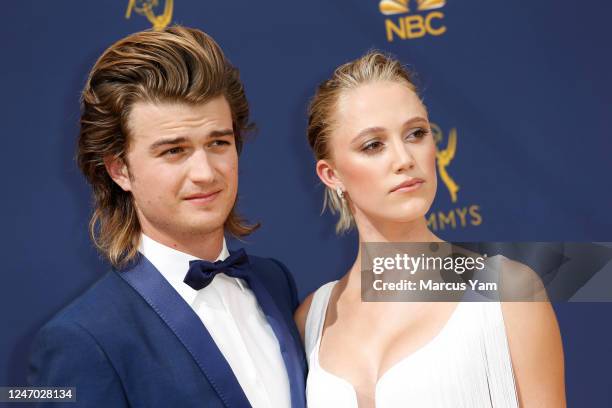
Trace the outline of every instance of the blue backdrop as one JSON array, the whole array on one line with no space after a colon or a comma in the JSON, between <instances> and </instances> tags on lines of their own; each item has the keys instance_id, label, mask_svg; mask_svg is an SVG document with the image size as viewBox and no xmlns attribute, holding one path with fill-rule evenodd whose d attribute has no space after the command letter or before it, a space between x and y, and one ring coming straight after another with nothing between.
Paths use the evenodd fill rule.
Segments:
<instances>
[{"instance_id":1,"label":"blue backdrop","mask_svg":"<svg viewBox=\"0 0 612 408\"><path fill-rule=\"evenodd\" d=\"M146 17L142 0L105 2L23 0L3 5L1 85L3 157L0 161L3 191L1 203L3 268L0 289L2 333L0 337L0 385L24 385L30 339L38 327L100 276L109 267L98 258L87 236L91 195L73 160L79 113L79 94L91 66L106 47L124 35L170 21L202 29L212 35L241 71L259 133L246 145L241 159L240 194L242 212L264 226L244 244L249 252L278 257L294 272L302 298L323 283L343 275L356 252L356 236L335 237L333 217L320 214L323 189L314 172L314 162L305 138L307 102L319 82L329 76L334 67L374 47L393 53L416 71L423 97L438 130L439 149L453 157L448 163L438 162L441 176L437 198L429 217L430 225L443 239L461 241L612 241L610 133L612 126L612 58L609 25L612 3L601 0L586 3L561 0L540 0L535 2L485 1L380 1L254 1L161 0ZM612 407L612 336L610 303L568 303L556 305L565 348L569 406ZM390 4L396 12L385 16Z\"/></svg>"}]
</instances>

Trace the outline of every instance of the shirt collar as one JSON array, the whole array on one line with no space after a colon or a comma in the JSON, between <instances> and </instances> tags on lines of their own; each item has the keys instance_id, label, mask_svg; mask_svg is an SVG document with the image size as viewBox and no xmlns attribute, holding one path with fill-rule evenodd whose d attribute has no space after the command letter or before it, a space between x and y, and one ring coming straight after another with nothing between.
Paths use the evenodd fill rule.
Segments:
<instances>
[{"instance_id":1,"label":"shirt collar","mask_svg":"<svg viewBox=\"0 0 612 408\"><path fill-rule=\"evenodd\" d=\"M198 292L183 282L186 274L189 268L189 262L193 260L199 260L195 256L173 249L154 240L143 233L141 237L138 251L146 257L182 297L188 304L192 303ZM224 237L221 251L214 261L226 259L229 255L225 238ZM232 278L240 288L244 290L242 282L238 279Z\"/></svg>"}]
</instances>

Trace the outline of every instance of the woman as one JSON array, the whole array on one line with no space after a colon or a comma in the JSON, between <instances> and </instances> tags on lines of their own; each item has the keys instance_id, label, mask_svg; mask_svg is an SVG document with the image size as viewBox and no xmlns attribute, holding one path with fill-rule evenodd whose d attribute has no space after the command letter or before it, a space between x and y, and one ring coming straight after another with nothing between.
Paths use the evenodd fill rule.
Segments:
<instances>
[{"instance_id":1,"label":"woman","mask_svg":"<svg viewBox=\"0 0 612 408\"><path fill-rule=\"evenodd\" d=\"M563 353L559 330L553 310L548 302L519 303L395 302L361 302L360 258L361 248L353 265L339 281L327 283L307 298L294 315L304 340L310 369L307 386L307 399L310 407L512 407L565 407ZM356 226L360 242L419 242L441 241L428 228L425 216L433 201L436 190L435 146L426 109L417 94L409 73L396 60L377 52L370 52L359 59L340 66L329 80L322 83L310 104L308 138L317 160L316 172L326 187L326 203L339 214L338 233Z\"/></svg>"}]
</instances>

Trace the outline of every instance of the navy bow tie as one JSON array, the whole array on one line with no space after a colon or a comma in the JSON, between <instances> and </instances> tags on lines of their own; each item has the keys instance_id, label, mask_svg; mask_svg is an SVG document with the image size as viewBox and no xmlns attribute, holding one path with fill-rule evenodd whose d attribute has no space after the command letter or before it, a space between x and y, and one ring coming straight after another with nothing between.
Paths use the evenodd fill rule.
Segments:
<instances>
[{"instance_id":1,"label":"navy bow tie","mask_svg":"<svg viewBox=\"0 0 612 408\"><path fill-rule=\"evenodd\" d=\"M191 287L196 290L202 289L210 284L218 273L223 273L231 277L244 279L248 281L250 267L247 254L241 247L236 251L231 253L225 260L212 262L201 260L194 260L189 262L190 267L185 277L184 282Z\"/></svg>"}]
</instances>

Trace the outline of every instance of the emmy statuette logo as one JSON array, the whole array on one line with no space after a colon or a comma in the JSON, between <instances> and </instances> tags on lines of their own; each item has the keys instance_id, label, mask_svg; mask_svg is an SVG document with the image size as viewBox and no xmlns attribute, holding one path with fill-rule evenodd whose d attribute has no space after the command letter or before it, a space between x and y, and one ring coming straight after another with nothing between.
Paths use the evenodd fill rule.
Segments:
<instances>
[{"instance_id":1,"label":"emmy statuette logo","mask_svg":"<svg viewBox=\"0 0 612 408\"><path fill-rule=\"evenodd\" d=\"M388 16L385 20L385 26L387 39L390 43L396 38L407 40L415 39L424 37L427 35L438 36L443 34L448 30L443 23L444 13L438 10L445 6L447 0L419 0L413 1L416 5L416 13L411 13L411 0L380 0L379 5L380 12L384 15Z\"/></svg>"},{"instance_id":2,"label":"emmy statuette logo","mask_svg":"<svg viewBox=\"0 0 612 408\"><path fill-rule=\"evenodd\" d=\"M451 129L448 136L447 146L442 150L440 146L443 142L443 133L439 126L435 124L431 124L433 136L436 143L437 149L436 156L438 173L448 190L453 203L457 202L457 193L459 189L459 185L452 179L446 169L455 156L457 145L457 131L455 127Z\"/></svg>"},{"instance_id":3,"label":"emmy statuette logo","mask_svg":"<svg viewBox=\"0 0 612 408\"><path fill-rule=\"evenodd\" d=\"M152 28L157 31L164 29L172 21L173 5L174 0L166 0L161 14L156 15L155 11L159 5L159 0L129 0L128 7L124 18L129 19L131 15L132 11L147 18L148 21L152 24Z\"/></svg>"},{"instance_id":4,"label":"emmy statuette logo","mask_svg":"<svg viewBox=\"0 0 612 408\"><path fill-rule=\"evenodd\" d=\"M451 202L455 207L447 211L432 209L427 217L428 225L433 231L462 228L481 225L483 220L480 210L480 205L474 204L465 204L460 202L459 197L460 186L454 178L450 174L448 169L457 153L458 139L458 133L456 128L451 128L446 138L440 126L434 123L431 123L432 134L437 147L436 156L436 161L438 174L449 194Z\"/></svg>"}]
</instances>

